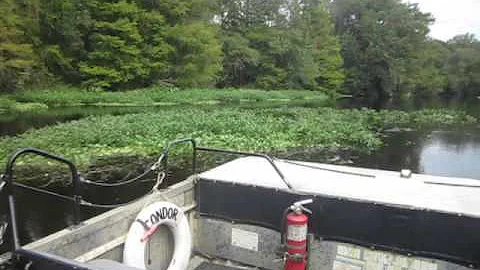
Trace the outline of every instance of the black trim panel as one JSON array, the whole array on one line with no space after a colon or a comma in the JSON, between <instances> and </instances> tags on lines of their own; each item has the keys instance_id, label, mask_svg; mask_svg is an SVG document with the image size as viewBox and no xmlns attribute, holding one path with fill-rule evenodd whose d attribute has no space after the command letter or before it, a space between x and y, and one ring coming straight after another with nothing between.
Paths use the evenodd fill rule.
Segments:
<instances>
[{"instance_id":1,"label":"black trim panel","mask_svg":"<svg viewBox=\"0 0 480 270\"><path fill-rule=\"evenodd\" d=\"M466 216L418 209L409 209L391 205L386 205L324 196L299 194L267 188L249 186L205 179L201 179L197 184L197 198L198 208L201 215L219 218L237 222L263 226L279 231L283 210L294 202L303 199L314 198L314 203L307 206L313 213L309 226L310 232L323 239L350 243L368 247L408 254L445 260L466 266L478 268L480 264L480 219Z\"/></svg>"}]
</instances>

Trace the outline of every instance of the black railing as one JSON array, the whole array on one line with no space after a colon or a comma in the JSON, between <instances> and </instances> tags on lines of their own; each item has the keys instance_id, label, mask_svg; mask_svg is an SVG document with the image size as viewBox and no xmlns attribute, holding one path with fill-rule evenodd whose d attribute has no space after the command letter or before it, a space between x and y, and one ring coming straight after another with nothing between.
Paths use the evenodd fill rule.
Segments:
<instances>
[{"instance_id":1,"label":"black railing","mask_svg":"<svg viewBox=\"0 0 480 270\"><path fill-rule=\"evenodd\" d=\"M141 177L134 178L135 181L129 180L114 184L104 184L82 179L74 163L60 156L35 148L24 148L13 153L7 162L5 172L2 176L0 190L4 187L7 189L8 202L9 206L9 219L11 227L11 234L13 242L12 249L16 250L20 248L20 241L18 235L17 223L15 205L14 187L22 188L34 192L52 196L72 202L74 214L74 225L79 225L81 221L80 218L80 206L86 206L104 208L112 208L125 205L138 199L122 204L106 205L96 204L87 202L82 199L82 184L89 184L107 187L114 187L133 183ZM26 154L33 154L57 161L68 165L72 179L73 195L72 197L18 183L15 183L13 175L14 170L14 166L18 158ZM272 158L264 154L251 153L238 151L203 147L198 147L196 141L190 138L176 140L171 142L163 149L162 154L158 161L147 170L142 176L149 172L156 170L160 162L163 166L165 171L167 171L170 151L174 146L185 143L191 144L192 148L192 170L193 174L197 174L197 152L200 151L260 157L266 159L289 189L293 189L274 162Z\"/></svg>"},{"instance_id":2,"label":"black railing","mask_svg":"<svg viewBox=\"0 0 480 270\"><path fill-rule=\"evenodd\" d=\"M181 139L175 140L171 142L163 149L162 154L163 159L162 160L164 166L164 170L166 170L167 172L168 167L169 153L172 147L173 147L179 144L190 143L192 146L192 171L195 175L196 171L197 157L197 148L198 150L197 144L195 140L191 138L183 138L185 139Z\"/></svg>"},{"instance_id":3,"label":"black railing","mask_svg":"<svg viewBox=\"0 0 480 270\"><path fill-rule=\"evenodd\" d=\"M168 171L169 152L173 146L184 143L190 143L192 146L192 173L195 174L197 173L196 163L197 165L197 152L200 151L221 153L238 155L245 156L253 156L262 158L266 159L273 168L283 182L289 189L293 189L290 183L288 182L283 174L274 162L273 158L265 154L245 152L233 150L229 150L214 148L202 147L198 146L195 140L191 138L185 138L170 142L164 149L162 152L164 169L166 171Z\"/></svg>"},{"instance_id":4,"label":"black railing","mask_svg":"<svg viewBox=\"0 0 480 270\"><path fill-rule=\"evenodd\" d=\"M18 158L26 154L33 154L57 161L65 164L69 167L71 174L73 186L73 197L65 197L73 202L74 214L74 224L77 225L80 223L80 204L81 200L80 180L80 176L76 167L72 162L60 156L55 155L39 149L31 148L25 148L17 151L11 156L7 162L5 172L2 178L4 182L5 180L8 195L9 215L13 244L12 246L13 250L20 248L20 243L18 233L16 215L15 207L14 186L18 186L14 183L13 172L13 168ZM18 184L21 187L36 191L36 188L29 187L24 185ZM59 194L53 193L57 195Z\"/></svg>"},{"instance_id":5,"label":"black railing","mask_svg":"<svg viewBox=\"0 0 480 270\"><path fill-rule=\"evenodd\" d=\"M293 189L293 188L289 182L288 182L283 174L274 162L273 158L265 154L254 153L244 152L240 151L228 150L213 148L201 147L197 147L197 151L215 152L220 153L232 154L246 156L253 156L262 158L267 160L269 163L271 165L282 181L289 189Z\"/></svg>"}]
</instances>

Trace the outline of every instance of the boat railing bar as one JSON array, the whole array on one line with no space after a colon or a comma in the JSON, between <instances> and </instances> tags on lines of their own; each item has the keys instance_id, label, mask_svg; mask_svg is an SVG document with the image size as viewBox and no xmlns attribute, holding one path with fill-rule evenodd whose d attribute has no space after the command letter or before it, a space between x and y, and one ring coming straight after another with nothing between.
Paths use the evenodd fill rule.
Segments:
<instances>
[{"instance_id":1,"label":"boat railing bar","mask_svg":"<svg viewBox=\"0 0 480 270\"><path fill-rule=\"evenodd\" d=\"M180 139L169 142L167 146L163 149L161 159L162 157L162 161L164 168L164 170L167 171L168 167L169 153L172 147L177 145L182 144L188 143L192 145L192 173L194 174L196 173L197 155L197 149L198 149L196 141L192 138L182 138L184 139Z\"/></svg>"},{"instance_id":2,"label":"boat railing bar","mask_svg":"<svg viewBox=\"0 0 480 270\"><path fill-rule=\"evenodd\" d=\"M231 154L246 156L251 156L258 157L266 159L276 172L285 185L290 189L293 190L293 188L291 184L287 181L284 175L275 163L273 158L265 154L255 153L246 152L231 150L227 150L215 148L201 147L197 147L197 150L200 151L213 152Z\"/></svg>"},{"instance_id":3,"label":"boat railing bar","mask_svg":"<svg viewBox=\"0 0 480 270\"><path fill-rule=\"evenodd\" d=\"M12 238L13 242L12 247L14 251L20 248L20 241L19 241L17 224L15 206L14 191L14 187L19 185L14 183L13 174L13 170L15 163L19 157L28 154L32 154L44 157L45 158L54 160L65 164L69 167L71 174L73 186L73 198L69 197L73 203L74 213L74 224L77 225L80 223L80 203L82 200L80 193L80 176L76 167L72 162L60 156L35 148L24 148L18 150L11 155L7 162L5 172L2 176L2 180L5 181L8 195L9 213L9 217L11 226Z\"/></svg>"},{"instance_id":4,"label":"boat railing bar","mask_svg":"<svg viewBox=\"0 0 480 270\"><path fill-rule=\"evenodd\" d=\"M288 188L293 190L292 186L286 179L284 175L276 165L274 162L273 158L265 154L245 152L233 150L229 150L214 148L203 147L197 146L196 141L192 138L185 138L170 142L162 151L164 170L168 172L168 167L169 153L172 147L181 144L188 143L192 145L192 170L193 174L197 173L196 163L197 165L197 152L200 151L221 153L232 154L246 156L253 156L263 158L267 160L271 166L272 166L283 182Z\"/></svg>"}]
</instances>

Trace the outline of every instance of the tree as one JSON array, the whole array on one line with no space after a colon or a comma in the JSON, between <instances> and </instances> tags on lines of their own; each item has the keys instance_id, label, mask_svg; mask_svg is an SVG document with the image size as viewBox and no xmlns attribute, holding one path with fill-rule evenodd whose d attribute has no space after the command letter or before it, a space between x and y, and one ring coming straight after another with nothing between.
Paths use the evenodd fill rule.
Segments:
<instances>
[{"instance_id":1,"label":"tree","mask_svg":"<svg viewBox=\"0 0 480 270\"><path fill-rule=\"evenodd\" d=\"M139 23L138 21L139 32L142 37L143 41L140 45L141 54L141 58L147 70L148 74L145 75L144 85L161 84L167 80L170 66L168 58L169 56L175 49L174 47L167 43L166 38L168 36L166 33L168 29L164 16L157 11L147 9L139 15Z\"/></svg>"},{"instance_id":2,"label":"tree","mask_svg":"<svg viewBox=\"0 0 480 270\"><path fill-rule=\"evenodd\" d=\"M10 92L18 88L22 88L35 78L36 69L41 65L33 49L33 45L29 43L24 31L21 17L18 16L19 8L13 0L4 0L0 2L0 14L3 14L0 18L0 91L5 92Z\"/></svg>"},{"instance_id":3,"label":"tree","mask_svg":"<svg viewBox=\"0 0 480 270\"><path fill-rule=\"evenodd\" d=\"M428 39L416 49L408 59L405 59L405 64L406 68L405 72L406 76L404 76L401 87L404 93L418 97L434 97L444 92L448 84L448 78L445 68L446 60L451 52L443 41Z\"/></svg>"},{"instance_id":4,"label":"tree","mask_svg":"<svg viewBox=\"0 0 480 270\"><path fill-rule=\"evenodd\" d=\"M86 35L90 32L94 25L94 21L84 0L75 1L67 0L50 0L41 2L40 20L39 27L40 48L42 59L51 72L61 77L63 81L68 83L79 84L85 79L79 67L80 63L86 60L88 52L86 46Z\"/></svg>"},{"instance_id":5,"label":"tree","mask_svg":"<svg viewBox=\"0 0 480 270\"><path fill-rule=\"evenodd\" d=\"M42 0L41 26L42 54L49 69L56 74L61 75L64 81L89 87L113 90L167 83L182 86L197 86L215 83L221 64L221 50L216 27L209 22L209 5L201 5L205 1L193 0L174 1L144 0L131 1L125 0Z\"/></svg>"},{"instance_id":6,"label":"tree","mask_svg":"<svg viewBox=\"0 0 480 270\"><path fill-rule=\"evenodd\" d=\"M315 84L329 91L336 91L340 90L345 78L343 67L343 59L341 55L341 48L339 40L335 35L334 25L323 2L321 1L312 0L306 2L302 15L306 29L303 31L306 38L306 43L310 46L312 51L311 55L314 68L314 76Z\"/></svg>"},{"instance_id":7,"label":"tree","mask_svg":"<svg viewBox=\"0 0 480 270\"><path fill-rule=\"evenodd\" d=\"M165 41L164 48L169 48L166 57L168 64L165 74L165 80L178 86L183 87L194 87L214 85L216 82L221 71L222 53L218 27L211 22L213 15L213 2L202 0L155 0L153 1L139 0L143 2L143 8L162 14L165 19L166 26L162 31L162 35Z\"/></svg>"},{"instance_id":8,"label":"tree","mask_svg":"<svg viewBox=\"0 0 480 270\"><path fill-rule=\"evenodd\" d=\"M285 85L286 70L279 65L283 58L287 48L284 28L285 16L279 13L283 0L266 1L254 0L243 1L239 0L229 1L220 1L220 6L217 12L222 30L224 59L223 64L223 79L220 85L224 86L245 87L255 86L261 88L279 88Z\"/></svg>"},{"instance_id":9,"label":"tree","mask_svg":"<svg viewBox=\"0 0 480 270\"><path fill-rule=\"evenodd\" d=\"M445 68L448 75L448 91L453 94L466 97L473 96L480 96L480 42L472 35L466 34L457 36L448 41L447 44L451 51L451 53L446 62Z\"/></svg>"},{"instance_id":10,"label":"tree","mask_svg":"<svg viewBox=\"0 0 480 270\"><path fill-rule=\"evenodd\" d=\"M87 52L85 60L79 63L79 69L85 79L84 84L90 87L107 88L113 89L124 88L131 86L141 86L142 80L146 78L148 74L148 70L141 56L141 45L144 41L139 31L138 26L139 15L141 11L135 3L123 0L116 2L108 2L97 0L88 0L88 4L91 17L95 20L90 30L85 37L85 47Z\"/></svg>"},{"instance_id":11,"label":"tree","mask_svg":"<svg viewBox=\"0 0 480 270\"><path fill-rule=\"evenodd\" d=\"M223 46L222 50L224 55L223 62L223 69L221 82L218 84L221 86L233 86L237 87L241 86L252 85L255 83L256 73L256 69L260 61L260 52L249 46L249 40L240 33L224 31L226 32L222 35Z\"/></svg>"},{"instance_id":12,"label":"tree","mask_svg":"<svg viewBox=\"0 0 480 270\"><path fill-rule=\"evenodd\" d=\"M333 26L328 13L322 2L318 0L296 1L277 0L271 1L250 0L248 1L222 1L220 7L220 21L223 32L223 49L225 57L223 64L223 86L247 86L254 85L260 88L272 89L279 88L299 88L334 92L338 90L343 81L342 59L340 53L340 45L335 35Z\"/></svg>"},{"instance_id":13,"label":"tree","mask_svg":"<svg viewBox=\"0 0 480 270\"><path fill-rule=\"evenodd\" d=\"M387 0L383 1L369 0L360 1L352 0L336 0L331 3L335 18L336 31L340 35L342 44L342 51L347 75L346 82L347 91L354 95L373 97L374 99L391 97L402 94L401 85L408 76L406 59L410 58L426 39L428 31L428 26L433 20L430 14L420 12L416 4L406 4L398 0Z\"/></svg>"},{"instance_id":14,"label":"tree","mask_svg":"<svg viewBox=\"0 0 480 270\"><path fill-rule=\"evenodd\" d=\"M174 81L176 85L184 87L195 87L213 85L216 81L221 70L222 52L220 43L215 28L204 23L200 22L199 23L183 24L176 25L170 29L167 41L175 49L170 56L170 76Z\"/></svg>"}]
</instances>

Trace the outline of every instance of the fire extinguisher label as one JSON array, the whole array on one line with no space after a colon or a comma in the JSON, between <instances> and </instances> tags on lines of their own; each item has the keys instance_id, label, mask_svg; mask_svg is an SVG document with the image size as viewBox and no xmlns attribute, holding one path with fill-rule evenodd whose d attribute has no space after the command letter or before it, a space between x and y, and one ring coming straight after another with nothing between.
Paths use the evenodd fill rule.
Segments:
<instances>
[{"instance_id":1,"label":"fire extinguisher label","mask_svg":"<svg viewBox=\"0 0 480 270\"><path fill-rule=\"evenodd\" d=\"M287 234L287 238L288 240L297 241L304 241L306 240L307 232L307 225L289 225L288 228Z\"/></svg>"}]
</instances>

